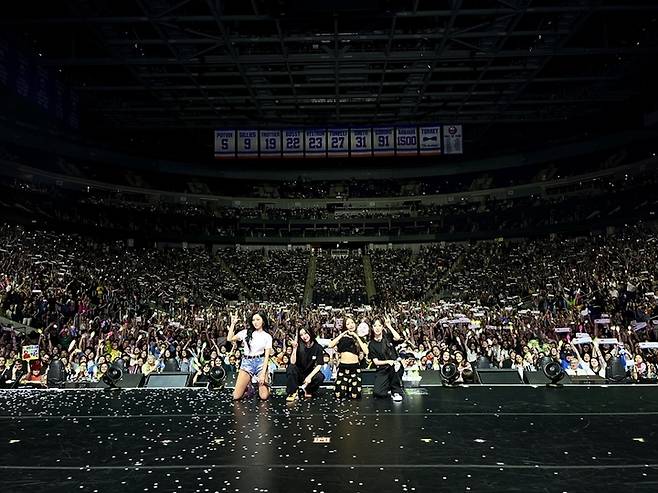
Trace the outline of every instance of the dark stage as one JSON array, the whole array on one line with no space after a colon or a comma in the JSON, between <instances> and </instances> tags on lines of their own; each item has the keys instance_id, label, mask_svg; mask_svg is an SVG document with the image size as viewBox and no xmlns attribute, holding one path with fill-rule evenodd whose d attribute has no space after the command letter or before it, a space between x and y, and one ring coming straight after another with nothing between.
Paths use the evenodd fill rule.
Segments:
<instances>
[{"instance_id":1,"label":"dark stage","mask_svg":"<svg viewBox=\"0 0 658 493\"><path fill-rule=\"evenodd\" d=\"M554 388L513 385L417 389L401 403L377 401L367 394L361 402L336 402L327 388L318 399L287 404L278 392L269 402L231 402L229 391L180 389L0 391L2 491L89 492L145 491L204 492L395 492L456 491L525 492L658 491L657 386L569 386Z\"/></svg>"}]
</instances>

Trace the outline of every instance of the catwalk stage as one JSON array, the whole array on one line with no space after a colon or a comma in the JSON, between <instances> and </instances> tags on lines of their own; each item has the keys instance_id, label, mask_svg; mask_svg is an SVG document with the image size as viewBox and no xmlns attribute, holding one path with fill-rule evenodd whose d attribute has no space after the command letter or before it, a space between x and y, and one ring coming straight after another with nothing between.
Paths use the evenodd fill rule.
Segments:
<instances>
[{"instance_id":1,"label":"catwalk stage","mask_svg":"<svg viewBox=\"0 0 658 493\"><path fill-rule=\"evenodd\" d=\"M566 386L562 388L480 385L462 388L423 388L414 390L402 403L377 400L366 394L361 402L336 402L327 388L317 399L287 405L279 390L269 402L231 402L229 390L179 389L0 391L1 492L5 493L26 491L63 492L134 492L414 492L446 491L499 492L590 492L595 491L658 492L658 386Z\"/></svg>"}]
</instances>

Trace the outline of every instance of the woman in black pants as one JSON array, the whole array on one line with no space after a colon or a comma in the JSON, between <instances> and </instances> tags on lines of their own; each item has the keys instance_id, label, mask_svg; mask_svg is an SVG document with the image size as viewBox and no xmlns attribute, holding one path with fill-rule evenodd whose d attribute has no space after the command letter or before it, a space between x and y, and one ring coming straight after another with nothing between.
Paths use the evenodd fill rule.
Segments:
<instances>
[{"instance_id":1,"label":"woman in black pants","mask_svg":"<svg viewBox=\"0 0 658 493\"><path fill-rule=\"evenodd\" d=\"M362 392L362 382L359 358L359 349L367 356L368 352L368 348L356 332L356 322L349 316L344 323L347 330L343 332L329 343L328 347L332 348L335 347L340 354L339 359L339 363L335 386L335 394L337 398L341 398L360 399Z\"/></svg>"},{"instance_id":2,"label":"woman in black pants","mask_svg":"<svg viewBox=\"0 0 658 493\"><path fill-rule=\"evenodd\" d=\"M401 363L397 361L398 355L395 345L402 343L402 337L393 328L389 318L384 319L388 330L384 329L381 318L376 318L373 323L371 339L368 346L369 355L377 370L374 383L373 396L383 398L388 397L389 393L394 401L398 402L402 400L402 388L401 381L403 370Z\"/></svg>"},{"instance_id":3,"label":"woman in black pants","mask_svg":"<svg viewBox=\"0 0 658 493\"><path fill-rule=\"evenodd\" d=\"M298 395L298 391L303 390L305 398L311 398L318 389L324 380L324 374L320 371L321 367L324 362L324 350L316 340L315 334L311 328L303 328L299 330L297 338L292 342L293 350L290 359L290 363L287 368L287 402L294 402ZM301 338L301 344L298 342Z\"/></svg>"}]
</instances>

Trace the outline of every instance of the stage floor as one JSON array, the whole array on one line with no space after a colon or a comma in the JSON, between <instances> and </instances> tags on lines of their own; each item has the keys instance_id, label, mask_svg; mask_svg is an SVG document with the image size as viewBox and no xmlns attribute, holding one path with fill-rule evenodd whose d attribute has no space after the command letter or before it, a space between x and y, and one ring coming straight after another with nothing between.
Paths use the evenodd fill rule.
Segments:
<instances>
[{"instance_id":1,"label":"stage floor","mask_svg":"<svg viewBox=\"0 0 658 493\"><path fill-rule=\"evenodd\" d=\"M437 491L510 492L658 492L658 386L569 386L553 388L514 385L418 389L401 403L364 396L361 402L337 402L327 388L319 398L288 405L280 393L267 402L231 402L229 391L216 392L193 389L139 389L114 392L100 390L0 391L0 491L95 492L139 491L172 492L424 492Z\"/></svg>"}]
</instances>

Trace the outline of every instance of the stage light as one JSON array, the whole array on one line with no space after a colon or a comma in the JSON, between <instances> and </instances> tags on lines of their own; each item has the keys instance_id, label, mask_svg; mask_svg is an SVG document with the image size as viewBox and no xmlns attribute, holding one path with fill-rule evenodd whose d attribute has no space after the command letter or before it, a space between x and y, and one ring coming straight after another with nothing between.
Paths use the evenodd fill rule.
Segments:
<instances>
[{"instance_id":1,"label":"stage light","mask_svg":"<svg viewBox=\"0 0 658 493\"><path fill-rule=\"evenodd\" d=\"M478 369L490 369L493 367L489 358L485 356L479 356L476 361L475 366Z\"/></svg>"},{"instance_id":2,"label":"stage light","mask_svg":"<svg viewBox=\"0 0 658 493\"><path fill-rule=\"evenodd\" d=\"M625 363L623 361L620 357L611 357L607 363L606 372L606 379L610 381L619 383L625 381L627 375Z\"/></svg>"},{"instance_id":3,"label":"stage light","mask_svg":"<svg viewBox=\"0 0 658 493\"><path fill-rule=\"evenodd\" d=\"M544 374L551 382L551 383L547 385L559 385L559 382L564 378L565 374L564 370L560 364L552 360L542 366L542 370Z\"/></svg>"},{"instance_id":4,"label":"stage light","mask_svg":"<svg viewBox=\"0 0 658 493\"><path fill-rule=\"evenodd\" d=\"M213 366L208 374L209 388L212 389L223 389L225 385L226 373L223 367L219 366Z\"/></svg>"},{"instance_id":5,"label":"stage light","mask_svg":"<svg viewBox=\"0 0 658 493\"><path fill-rule=\"evenodd\" d=\"M66 380L66 376L63 364L59 358L55 358L50 364L48 368L47 377L47 387L52 388L62 388L64 385Z\"/></svg>"},{"instance_id":6,"label":"stage light","mask_svg":"<svg viewBox=\"0 0 658 493\"><path fill-rule=\"evenodd\" d=\"M440 373L443 385L447 385L452 386L458 378L459 374L457 367L454 363L450 362L440 367Z\"/></svg>"},{"instance_id":7,"label":"stage light","mask_svg":"<svg viewBox=\"0 0 658 493\"><path fill-rule=\"evenodd\" d=\"M107 372L103 375L102 380L110 389L121 389L116 383L121 380L123 373L121 369L115 366L110 366Z\"/></svg>"}]
</instances>

